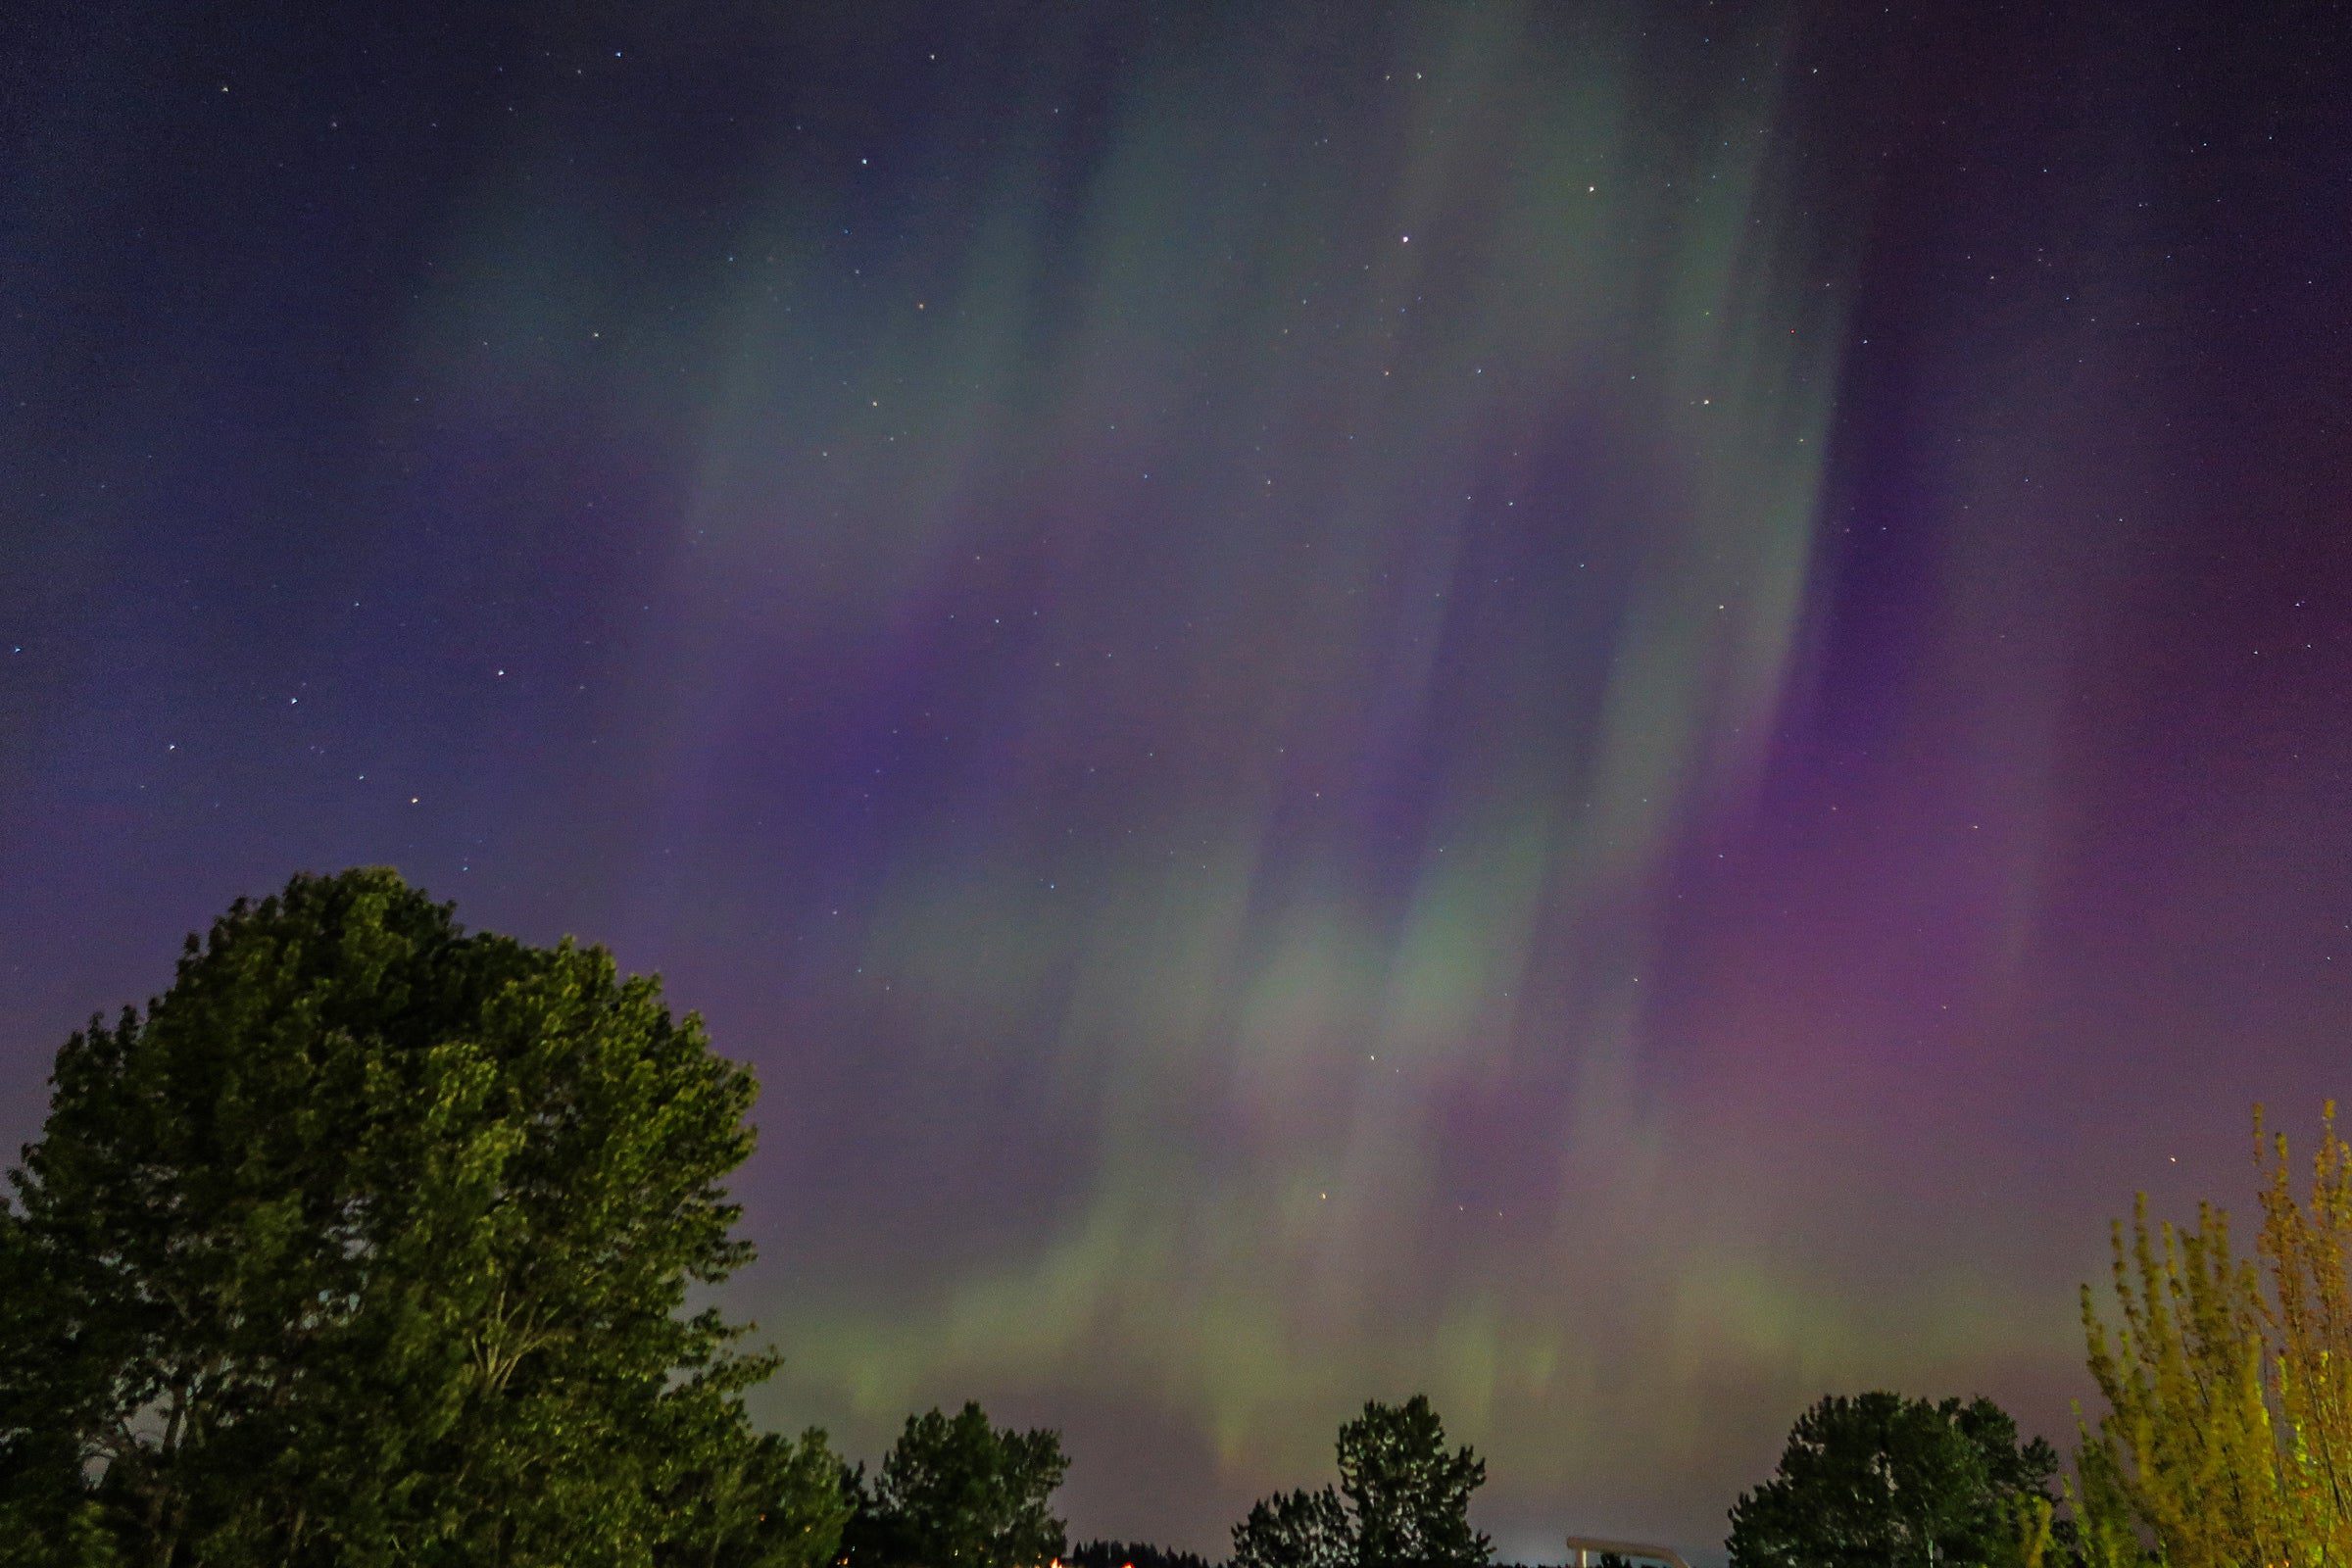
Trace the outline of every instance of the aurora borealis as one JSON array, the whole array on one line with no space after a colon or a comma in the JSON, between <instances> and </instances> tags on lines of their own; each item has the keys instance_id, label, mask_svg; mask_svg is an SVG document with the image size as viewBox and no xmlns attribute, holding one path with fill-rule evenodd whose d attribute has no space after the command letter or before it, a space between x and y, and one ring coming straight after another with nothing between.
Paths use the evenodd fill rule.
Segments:
<instances>
[{"instance_id":1,"label":"aurora borealis","mask_svg":"<svg viewBox=\"0 0 2352 1568\"><path fill-rule=\"evenodd\" d=\"M967 1398L1066 1432L1072 1530L1216 1550L1251 1495L1322 1473L1334 1426L1364 1399L1424 1392L1492 1464L1479 1521L1531 1561L1571 1528L1711 1547L1799 1407L1829 1388L1991 1395L2060 1442L2083 1388L2074 1294L2137 1187L2164 1203L2238 1192L2248 1104L2296 1126L2351 1084L2352 166L2341 16L2331 8L1479 5L876 5L65 9L13 22L0 83L0 1135L30 1137L55 1046L86 1016L160 989L181 934L295 870L388 862L484 927L605 941L760 1071L762 1146L740 1190L761 1257L734 1294L789 1358L763 1411L871 1456L909 1408Z\"/></svg>"}]
</instances>

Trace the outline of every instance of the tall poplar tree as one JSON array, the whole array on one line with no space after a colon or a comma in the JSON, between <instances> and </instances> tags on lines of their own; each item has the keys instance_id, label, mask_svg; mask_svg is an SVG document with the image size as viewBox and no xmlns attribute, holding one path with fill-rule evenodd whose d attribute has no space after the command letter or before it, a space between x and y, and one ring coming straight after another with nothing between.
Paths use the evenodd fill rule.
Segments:
<instances>
[{"instance_id":1,"label":"tall poplar tree","mask_svg":"<svg viewBox=\"0 0 2352 1568\"><path fill-rule=\"evenodd\" d=\"M715 1309L687 1310L689 1288L718 1283L750 1256L723 1183L752 1150L750 1072L712 1053L696 1018L671 1016L654 979L622 979L603 950L472 934L389 870L296 878L278 897L235 906L186 952L163 996L72 1037L56 1058L51 1108L0 1206L0 1522L65 1564L348 1565L809 1565L830 1557L843 1518L839 1465L814 1433L793 1442L753 1432L741 1396L772 1368Z\"/></svg>"},{"instance_id":2,"label":"tall poplar tree","mask_svg":"<svg viewBox=\"0 0 2352 1568\"><path fill-rule=\"evenodd\" d=\"M2254 1132L2262 1222L2250 1259L2234 1250L2226 1213L2207 1203L2192 1227L2151 1229L2143 1194L2131 1228L2115 1226L2113 1288L2117 1319L2106 1321L2087 1286L2082 1298L2091 1369L2108 1408L2086 1432L2081 1457L2086 1560L2096 1568L2140 1563L2151 1544L2172 1568L2233 1568L2247 1563L2314 1568L2352 1563L2352 1149L2338 1136L2330 1102L2306 1182L2298 1182L2285 1139L2265 1136L2258 1106Z\"/></svg>"}]
</instances>

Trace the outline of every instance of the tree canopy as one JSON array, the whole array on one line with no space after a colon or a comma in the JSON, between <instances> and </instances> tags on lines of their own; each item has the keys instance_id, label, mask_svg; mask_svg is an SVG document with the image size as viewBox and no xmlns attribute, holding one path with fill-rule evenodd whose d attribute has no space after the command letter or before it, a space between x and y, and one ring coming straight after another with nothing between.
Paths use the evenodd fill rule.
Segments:
<instances>
[{"instance_id":1,"label":"tree canopy","mask_svg":"<svg viewBox=\"0 0 2352 1568\"><path fill-rule=\"evenodd\" d=\"M0 1526L66 1562L181 1564L808 1565L830 1557L844 1514L839 1467L815 1433L792 1442L751 1430L741 1395L771 1368L715 1310L687 1311L688 1289L718 1283L750 1256L723 1182L753 1149L751 1074L712 1052L697 1019L672 1017L654 979L621 979L602 949L473 934L389 870L295 879L279 896L235 906L185 952L169 991L69 1039L55 1061L52 1105L0 1205Z\"/></svg>"},{"instance_id":2,"label":"tree canopy","mask_svg":"<svg viewBox=\"0 0 2352 1568\"><path fill-rule=\"evenodd\" d=\"M1885 1392L1824 1397L1795 1422L1775 1477L1736 1502L1728 1545L1732 1568L1935 1568L1941 1564L1997 1565L2037 1561L2049 1539L2057 1453L2040 1438L2021 1445L2014 1420L1988 1399L1929 1401Z\"/></svg>"},{"instance_id":3,"label":"tree canopy","mask_svg":"<svg viewBox=\"0 0 2352 1568\"><path fill-rule=\"evenodd\" d=\"M967 1402L953 1418L936 1409L909 1418L869 1488L859 1486L858 1505L845 1540L854 1568L1036 1568L1061 1556L1066 1528L1051 1509L1051 1499L1069 1466L1056 1432L997 1429L977 1403Z\"/></svg>"},{"instance_id":4,"label":"tree canopy","mask_svg":"<svg viewBox=\"0 0 2352 1568\"><path fill-rule=\"evenodd\" d=\"M1340 1485L1263 1498L1234 1530L1233 1568L1401 1568L1405 1565L1485 1565L1492 1557L1491 1540L1470 1527L1467 1516L1470 1495L1485 1480L1485 1463L1467 1446L1448 1450L1442 1421L1425 1396L1415 1396L1399 1406L1368 1401L1361 1415L1342 1426L1337 1443Z\"/></svg>"}]
</instances>

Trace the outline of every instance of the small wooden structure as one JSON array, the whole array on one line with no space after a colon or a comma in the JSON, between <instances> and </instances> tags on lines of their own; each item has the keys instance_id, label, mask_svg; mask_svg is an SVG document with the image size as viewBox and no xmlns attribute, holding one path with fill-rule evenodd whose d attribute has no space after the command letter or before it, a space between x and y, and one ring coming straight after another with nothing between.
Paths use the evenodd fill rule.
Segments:
<instances>
[{"instance_id":1,"label":"small wooden structure","mask_svg":"<svg viewBox=\"0 0 2352 1568\"><path fill-rule=\"evenodd\" d=\"M1612 1554L1636 1562L1664 1563L1670 1568L1690 1568L1690 1564L1672 1546L1573 1536L1565 1540L1572 1568L1591 1568L1594 1558L1604 1554Z\"/></svg>"}]
</instances>

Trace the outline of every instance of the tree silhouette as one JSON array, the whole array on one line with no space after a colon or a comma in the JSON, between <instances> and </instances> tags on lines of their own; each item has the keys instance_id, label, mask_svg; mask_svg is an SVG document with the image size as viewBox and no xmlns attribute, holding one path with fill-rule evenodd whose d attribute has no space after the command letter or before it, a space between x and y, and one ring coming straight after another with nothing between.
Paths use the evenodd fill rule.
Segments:
<instances>
[{"instance_id":1,"label":"tree silhouette","mask_svg":"<svg viewBox=\"0 0 2352 1568\"><path fill-rule=\"evenodd\" d=\"M1945 1564L2008 1564L2033 1555L2047 1539L2057 1454L2039 1438L2021 1446L2014 1421L1989 1400L1928 1402L1882 1391L1854 1396L1827 1396L1798 1417L1774 1479L1738 1499L1727 1544L1733 1568L1934 1568Z\"/></svg>"},{"instance_id":2,"label":"tree silhouette","mask_svg":"<svg viewBox=\"0 0 2352 1568\"><path fill-rule=\"evenodd\" d=\"M1400 1406L1368 1401L1361 1415L1342 1427L1337 1441L1340 1485L1261 1499L1234 1532L1233 1568L1402 1568L1406 1565L1486 1565L1492 1557L1491 1540L1468 1525L1469 1496L1485 1479L1485 1465L1468 1446L1447 1450L1443 1424L1425 1396L1416 1395Z\"/></svg>"},{"instance_id":3,"label":"tree silhouette","mask_svg":"<svg viewBox=\"0 0 2352 1568\"><path fill-rule=\"evenodd\" d=\"M1046 1429L1023 1432L994 1428L978 1403L967 1402L953 1418L936 1409L908 1419L844 1537L854 1568L1037 1568L1061 1555L1065 1538L1064 1523L1051 1512L1051 1498L1068 1470L1057 1433Z\"/></svg>"}]
</instances>

